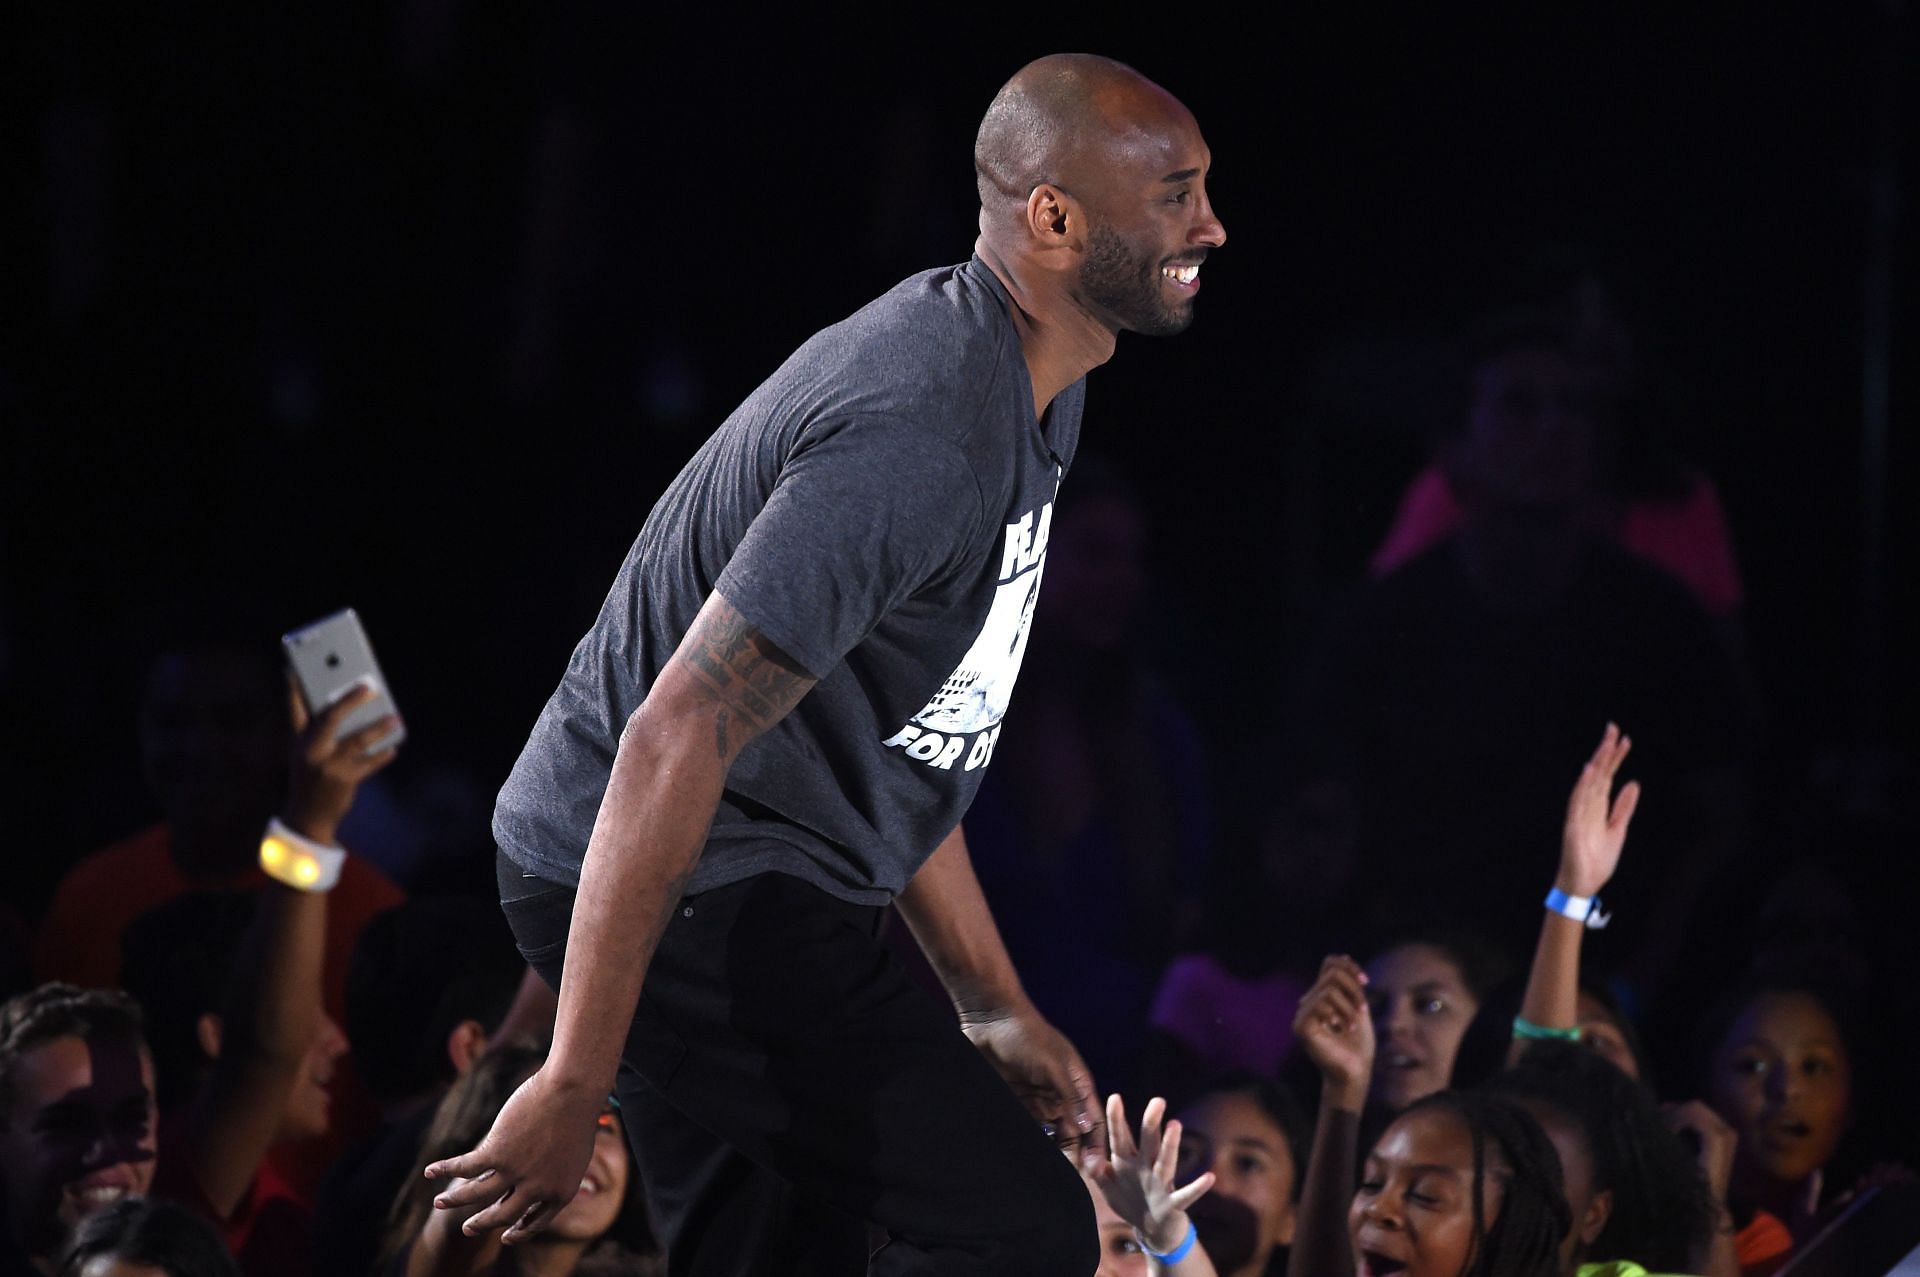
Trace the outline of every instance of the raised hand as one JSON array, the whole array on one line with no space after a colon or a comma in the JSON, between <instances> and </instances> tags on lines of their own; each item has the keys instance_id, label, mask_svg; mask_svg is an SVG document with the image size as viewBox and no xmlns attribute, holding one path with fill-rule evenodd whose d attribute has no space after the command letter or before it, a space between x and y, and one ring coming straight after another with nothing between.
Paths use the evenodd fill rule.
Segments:
<instances>
[{"instance_id":1,"label":"raised hand","mask_svg":"<svg viewBox=\"0 0 1920 1277\"><path fill-rule=\"evenodd\" d=\"M1165 1253L1174 1250L1185 1238L1189 1223L1184 1211L1208 1191L1216 1181L1213 1171L1204 1172L1183 1188L1173 1188L1182 1129L1179 1120L1165 1121L1166 1102L1158 1096L1147 1101L1137 1142L1131 1131L1121 1095L1109 1096L1106 1107L1110 1159L1092 1177L1115 1212L1132 1225L1142 1241L1155 1252Z\"/></svg>"},{"instance_id":2,"label":"raised hand","mask_svg":"<svg viewBox=\"0 0 1920 1277\"><path fill-rule=\"evenodd\" d=\"M1631 748L1631 740L1610 722L1596 751L1584 767L1571 792L1563 834L1561 858L1555 885L1570 896L1595 897L1615 873L1630 822L1641 796L1638 782L1629 782L1615 795L1612 787L1618 770Z\"/></svg>"},{"instance_id":3,"label":"raised hand","mask_svg":"<svg viewBox=\"0 0 1920 1277\"><path fill-rule=\"evenodd\" d=\"M1098 1168L1106 1153L1107 1137L1089 1070L1071 1043L1029 1004L1016 1008L962 1015L961 1027L973 1044L983 1053L1056 1144L1090 1169Z\"/></svg>"},{"instance_id":4,"label":"raised hand","mask_svg":"<svg viewBox=\"0 0 1920 1277\"><path fill-rule=\"evenodd\" d=\"M295 831L319 843L336 843L338 826L350 810L360 784L393 761L397 751L394 747L370 754L367 750L398 726L398 715L388 715L343 738L338 733L348 714L376 694L371 685L361 683L318 714L311 717L302 696L290 679L290 714L295 737L292 755L286 821Z\"/></svg>"},{"instance_id":5,"label":"raised hand","mask_svg":"<svg viewBox=\"0 0 1920 1277\"><path fill-rule=\"evenodd\" d=\"M1302 998L1293 1023L1293 1033L1323 1075L1323 1103L1347 1112L1360 1113L1369 1087L1376 1048L1375 1030L1363 988L1368 978L1360 965L1347 955L1337 954L1324 958L1317 981Z\"/></svg>"},{"instance_id":6,"label":"raised hand","mask_svg":"<svg viewBox=\"0 0 1920 1277\"><path fill-rule=\"evenodd\" d=\"M482 1207L462 1224L462 1232L479 1237L506 1226L502 1241L513 1244L543 1229L576 1195L590 1161L598 1116L605 1102L605 1094L555 1085L539 1071L529 1077L506 1101L487 1135L473 1151L428 1165L423 1172L429 1178L455 1181L433 1201L437 1209L461 1211Z\"/></svg>"}]
</instances>

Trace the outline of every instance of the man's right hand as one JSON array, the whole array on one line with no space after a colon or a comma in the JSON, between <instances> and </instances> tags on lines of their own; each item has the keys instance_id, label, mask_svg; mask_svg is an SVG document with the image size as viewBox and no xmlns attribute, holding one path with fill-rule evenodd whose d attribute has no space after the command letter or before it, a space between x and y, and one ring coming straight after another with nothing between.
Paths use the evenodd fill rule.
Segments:
<instances>
[{"instance_id":1,"label":"man's right hand","mask_svg":"<svg viewBox=\"0 0 1920 1277\"><path fill-rule=\"evenodd\" d=\"M424 1172L428 1178L459 1180L434 1199L438 1209L469 1209L484 1202L485 1206L461 1225L466 1234L477 1237L506 1226L503 1241L512 1245L539 1231L576 1196L590 1161L598 1116L607 1100L603 1091L555 1083L542 1068L521 1084L501 1109L488 1134L473 1151L427 1165Z\"/></svg>"},{"instance_id":2,"label":"man's right hand","mask_svg":"<svg viewBox=\"0 0 1920 1277\"><path fill-rule=\"evenodd\" d=\"M1367 978L1361 966L1347 955L1330 955L1324 960L1316 982L1301 1001L1293 1025L1294 1033L1323 1075L1325 1102L1339 1110L1360 1113L1370 1084L1376 1046L1375 1032L1364 990Z\"/></svg>"}]
</instances>

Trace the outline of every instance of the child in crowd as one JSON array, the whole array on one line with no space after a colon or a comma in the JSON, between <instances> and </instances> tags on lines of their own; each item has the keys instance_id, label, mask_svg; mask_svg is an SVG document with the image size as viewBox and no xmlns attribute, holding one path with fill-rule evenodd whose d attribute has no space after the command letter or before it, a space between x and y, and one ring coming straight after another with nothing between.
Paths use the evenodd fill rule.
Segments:
<instances>
[{"instance_id":1,"label":"child in crowd","mask_svg":"<svg viewBox=\"0 0 1920 1277\"><path fill-rule=\"evenodd\" d=\"M1379 1038L1379 1055L1368 1099L1386 1113L1397 1113L1423 1097L1449 1087L1459 1047L1482 1002L1499 981L1503 964L1497 954L1467 934L1438 932L1409 934L1381 952L1366 964L1366 998Z\"/></svg>"},{"instance_id":2,"label":"child in crowd","mask_svg":"<svg viewBox=\"0 0 1920 1277\"><path fill-rule=\"evenodd\" d=\"M1737 1277L1730 1246L1715 1260L1713 1232L1720 1212L1691 1154L1669 1127L1649 1093L1605 1059L1571 1041L1530 1042L1519 1063L1491 1081L1488 1090L1519 1102L1538 1122L1558 1153L1573 1226L1562 1245L1562 1271L1582 1277L1622 1277L1639 1269Z\"/></svg>"},{"instance_id":3,"label":"child in crowd","mask_svg":"<svg viewBox=\"0 0 1920 1277\"><path fill-rule=\"evenodd\" d=\"M1165 1100L1156 1096L1145 1105L1137 1138L1130 1127L1122 1098L1114 1093L1107 1101L1108 1158L1095 1169L1082 1165L1081 1172L1093 1193L1096 1217L1101 1233L1101 1262L1094 1277L1147 1277L1152 1271L1182 1277L1218 1277L1218 1271L1190 1211L1216 1183L1216 1176L1204 1170L1182 1187L1175 1188L1177 1173L1181 1173L1183 1124L1179 1119L1165 1120Z\"/></svg>"},{"instance_id":4,"label":"child in crowd","mask_svg":"<svg viewBox=\"0 0 1920 1277\"><path fill-rule=\"evenodd\" d=\"M89 1217L76 1231L61 1257L57 1277L239 1277L239 1271L212 1224L182 1207L154 1199L132 1198L120 1200Z\"/></svg>"},{"instance_id":5,"label":"child in crowd","mask_svg":"<svg viewBox=\"0 0 1920 1277\"><path fill-rule=\"evenodd\" d=\"M1188 1178L1211 1172L1214 1187L1190 1211L1221 1277L1255 1277L1283 1272L1293 1235L1308 1134L1304 1118L1290 1095L1274 1081L1240 1073L1220 1079L1180 1109L1185 1135L1181 1147L1180 1174Z\"/></svg>"},{"instance_id":6,"label":"child in crowd","mask_svg":"<svg viewBox=\"0 0 1920 1277\"><path fill-rule=\"evenodd\" d=\"M1738 1135L1728 1199L1744 1274L1772 1273L1827 1220L1821 1208L1838 1204L1829 1196L1828 1171L1853 1120L1856 1083L1853 1043L1857 1036L1842 1025L1839 996L1795 981L1762 981L1736 992L1710 1020L1717 1027L1709 1060L1708 1098L1713 1109Z\"/></svg>"},{"instance_id":7,"label":"child in crowd","mask_svg":"<svg viewBox=\"0 0 1920 1277\"><path fill-rule=\"evenodd\" d=\"M1556 1153L1531 1116L1510 1101L1471 1092L1440 1091L1417 1100L1394 1119L1374 1144L1357 1181L1353 1169L1361 1113L1373 1064L1375 1031L1365 992L1366 973L1347 956L1330 956L1295 1020L1295 1033L1323 1075L1321 1104L1288 1277L1558 1277L1560 1247L1572 1224Z\"/></svg>"},{"instance_id":8,"label":"child in crowd","mask_svg":"<svg viewBox=\"0 0 1920 1277\"><path fill-rule=\"evenodd\" d=\"M663 1267L649 1258L654 1249L638 1172L634 1168L616 1103L610 1099L597 1124L591 1161L576 1196L553 1216L543 1230L513 1248L503 1247L497 1232L483 1238L466 1237L460 1226L475 1210L434 1210L434 1196L451 1186L414 1175L394 1201L380 1260L385 1277L564 1277L602 1266L609 1252L632 1252L623 1270L641 1274L663 1271ZM506 1044L491 1049L451 1088L438 1107L417 1162L422 1165L476 1146L509 1096L543 1062L545 1051L532 1045Z\"/></svg>"}]
</instances>

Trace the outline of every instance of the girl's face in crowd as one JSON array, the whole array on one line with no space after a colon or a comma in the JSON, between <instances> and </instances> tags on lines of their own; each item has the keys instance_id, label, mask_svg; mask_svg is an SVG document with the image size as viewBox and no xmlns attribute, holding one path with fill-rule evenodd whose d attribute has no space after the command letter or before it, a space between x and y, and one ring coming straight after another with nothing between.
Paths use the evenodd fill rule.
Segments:
<instances>
[{"instance_id":1,"label":"girl's face in crowd","mask_svg":"<svg viewBox=\"0 0 1920 1277\"><path fill-rule=\"evenodd\" d=\"M1455 964L1443 951L1427 944L1407 944L1387 950L1367 965L1367 995L1378 1041L1370 1098L1395 1112L1448 1086L1458 1047L1479 1006Z\"/></svg>"},{"instance_id":2,"label":"girl's face in crowd","mask_svg":"<svg viewBox=\"0 0 1920 1277\"><path fill-rule=\"evenodd\" d=\"M550 1230L555 1237L569 1241L593 1241L604 1235L615 1223L624 1203L627 1184L629 1156L622 1124L616 1109L609 1105L599 1117L592 1152L586 1173L573 1200L554 1216Z\"/></svg>"},{"instance_id":3,"label":"girl's face in crowd","mask_svg":"<svg viewBox=\"0 0 1920 1277\"><path fill-rule=\"evenodd\" d=\"M1101 1190L1083 1172L1082 1177L1092 1198L1100 1240L1100 1263L1094 1277L1152 1277L1148 1258L1136 1240L1132 1226L1114 1211Z\"/></svg>"},{"instance_id":4,"label":"girl's face in crowd","mask_svg":"<svg viewBox=\"0 0 1920 1277\"><path fill-rule=\"evenodd\" d=\"M1252 1096L1228 1092L1205 1096L1181 1112L1182 1132L1177 1182L1184 1183L1211 1169L1217 1179L1209 1194L1241 1203L1257 1221L1250 1270L1263 1272L1274 1249L1291 1243L1295 1225L1294 1191L1298 1175L1285 1133Z\"/></svg>"},{"instance_id":5,"label":"girl's face in crowd","mask_svg":"<svg viewBox=\"0 0 1920 1277\"><path fill-rule=\"evenodd\" d=\"M1640 1080L1639 1066L1623 1029L1611 1011L1597 999L1586 993L1580 993L1577 1007L1577 1014L1582 1043L1606 1059L1630 1078Z\"/></svg>"},{"instance_id":6,"label":"girl's face in crowd","mask_svg":"<svg viewBox=\"0 0 1920 1277\"><path fill-rule=\"evenodd\" d=\"M1474 1249L1474 1179L1471 1135L1463 1121L1452 1113L1431 1108L1402 1116L1390 1125L1365 1161L1361 1181L1350 1206L1348 1224L1357 1277L1460 1277ZM1490 1230L1501 1206L1503 1168L1496 1165L1491 1148L1481 1190L1484 1225Z\"/></svg>"},{"instance_id":7,"label":"girl's face in crowd","mask_svg":"<svg viewBox=\"0 0 1920 1277\"><path fill-rule=\"evenodd\" d=\"M1802 992L1762 994L1736 1019L1714 1056L1713 1106L1739 1132L1738 1157L1745 1170L1783 1184L1800 1184L1829 1161L1845 1130L1849 1119L1852 1080L1850 1059L1836 1022L1817 998Z\"/></svg>"}]
</instances>

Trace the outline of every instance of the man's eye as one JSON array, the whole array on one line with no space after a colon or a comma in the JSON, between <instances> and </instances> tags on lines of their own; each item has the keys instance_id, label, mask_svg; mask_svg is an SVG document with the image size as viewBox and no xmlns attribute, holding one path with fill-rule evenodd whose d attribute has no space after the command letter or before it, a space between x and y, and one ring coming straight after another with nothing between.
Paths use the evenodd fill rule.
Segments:
<instances>
[{"instance_id":1,"label":"man's eye","mask_svg":"<svg viewBox=\"0 0 1920 1277\"><path fill-rule=\"evenodd\" d=\"M1186 204L1190 199L1190 192L1182 190L1170 197L1169 202L1175 204Z\"/></svg>"},{"instance_id":2,"label":"man's eye","mask_svg":"<svg viewBox=\"0 0 1920 1277\"><path fill-rule=\"evenodd\" d=\"M1758 1077L1766 1075L1770 1070L1769 1062L1761 1057L1749 1056L1735 1059L1732 1064L1735 1072L1745 1075Z\"/></svg>"},{"instance_id":3,"label":"man's eye","mask_svg":"<svg viewBox=\"0 0 1920 1277\"><path fill-rule=\"evenodd\" d=\"M1244 1174L1262 1173L1266 1168L1263 1159L1250 1155L1243 1155L1235 1159L1234 1165L1236 1170Z\"/></svg>"},{"instance_id":4,"label":"man's eye","mask_svg":"<svg viewBox=\"0 0 1920 1277\"><path fill-rule=\"evenodd\" d=\"M1423 1000L1418 1004L1418 1008L1422 1014L1433 1015L1443 1013L1447 1008L1447 1004L1443 998L1433 997Z\"/></svg>"}]
</instances>

